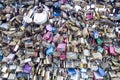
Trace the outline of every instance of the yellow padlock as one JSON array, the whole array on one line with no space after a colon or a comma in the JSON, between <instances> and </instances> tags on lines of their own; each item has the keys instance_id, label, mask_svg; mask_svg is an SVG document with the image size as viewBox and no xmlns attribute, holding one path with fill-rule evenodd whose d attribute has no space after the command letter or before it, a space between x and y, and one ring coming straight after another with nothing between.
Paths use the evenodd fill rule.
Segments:
<instances>
[{"instance_id":1,"label":"yellow padlock","mask_svg":"<svg viewBox=\"0 0 120 80\"><path fill-rule=\"evenodd\" d=\"M23 31L26 29L24 28L26 27L22 26L19 28Z\"/></svg>"},{"instance_id":2,"label":"yellow padlock","mask_svg":"<svg viewBox=\"0 0 120 80\"><path fill-rule=\"evenodd\" d=\"M104 26L104 33L106 33L106 28Z\"/></svg>"},{"instance_id":3,"label":"yellow padlock","mask_svg":"<svg viewBox=\"0 0 120 80\"><path fill-rule=\"evenodd\" d=\"M80 64L80 68L83 68L83 64Z\"/></svg>"},{"instance_id":4,"label":"yellow padlock","mask_svg":"<svg viewBox=\"0 0 120 80\"><path fill-rule=\"evenodd\" d=\"M98 12L96 12L97 19L100 20L100 16Z\"/></svg>"}]
</instances>

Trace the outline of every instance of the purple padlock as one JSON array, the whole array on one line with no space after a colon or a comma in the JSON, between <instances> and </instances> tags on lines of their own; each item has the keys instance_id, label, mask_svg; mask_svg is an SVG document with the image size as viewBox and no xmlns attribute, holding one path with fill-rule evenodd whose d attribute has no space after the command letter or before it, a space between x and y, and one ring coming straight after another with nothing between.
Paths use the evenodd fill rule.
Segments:
<instances>
[{"instance_id":1,"label":"purple padlock","mask_svg":"<svg viewBox=\"0 0 120 80\"><path fill-rule=\"evenodd\" d=\"M31 73L32 67L28 64L26 64L24 68L24 72Z\"/></svg>"},{"instance_id":2,"label":"purple padlock","mask_svg":"<svg viewBox=\"0 0 120 80\"><path fill-rule=\"evenodd\" d=\"M60 0L59 2L60 4L64 4L68 1L66 0Z\"/></svg>"}]
</instances>

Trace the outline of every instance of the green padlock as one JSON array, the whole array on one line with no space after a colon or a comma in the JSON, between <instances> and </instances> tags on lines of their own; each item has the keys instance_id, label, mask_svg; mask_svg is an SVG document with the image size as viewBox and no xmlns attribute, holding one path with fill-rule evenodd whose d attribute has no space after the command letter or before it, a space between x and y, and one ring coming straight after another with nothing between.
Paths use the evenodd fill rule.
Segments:
<instances>
[{"instance_id":1,"label":"green padlock","mask_svg":"<svg viewBox=\"0 0 120 80\"><path fill-rule=\"evenodd\" d=\"M97 42L98 44L102 44L104 41L99 38L97 38Z\"/></svg>"}]
</instances>

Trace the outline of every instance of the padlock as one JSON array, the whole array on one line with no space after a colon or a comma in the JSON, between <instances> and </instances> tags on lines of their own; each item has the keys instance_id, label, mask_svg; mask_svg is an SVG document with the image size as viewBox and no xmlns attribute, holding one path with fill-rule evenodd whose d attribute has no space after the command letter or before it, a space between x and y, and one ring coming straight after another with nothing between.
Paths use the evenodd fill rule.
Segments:
<instances>
[{"instance_id":1,"label":"padlock","mask_svg":"<svg viewBox=\"0 0 120 80\"><path fill-rule=\"evenodd\" d=\"M45 70L44 67L41 73L41 76L44 77L45 75Z\"/></svg>"},{"instance_id":2,"label":"padlock","mask_svg":"<svg viewBox=\"0 0 120 80\"><path fill-rule=\"evenodd\" d=\"M62 60L66 60L66 55L62 53L60 56L61 61Z\"/></svg>"},{"instance_id":3,"label":"padlock","mask_svg":"<svg viewBox=\"0 0 120 80\"><path fill-rule=\"evenodd\" d=\"M79 52L77 47L75 45L74 47L74 52L78 53Z\"/></svg>"},{"instance_id":4,"label":"padlock","mask_svg":"<svg viewBox=\"0 0 120 80\"><path fill-rule=\"evenodd\" d=\"M58 51L66 51L66 44L64 43L60 43L59 45L58 43L57 50Z\"/></svg>"},{"instance_id":5,"label":"padlock","mask_svg":"<svg viewBox=\"0 0 120 80\"><path fill-rule=\"evenodd\" d=\"M50 71L46 71L45 75L43 80L50 80Z\"/></svg>"},{"instance_id":6,"label":"padlock","mask_svg":"<svg viewBox=\"0 0 120 80\"><path fill-rule=\"evenodd\" d=\"M16 52L19 48L20 42L19 40L15 47L13 51L15 51Z\"/></svg>"}]
</instances>

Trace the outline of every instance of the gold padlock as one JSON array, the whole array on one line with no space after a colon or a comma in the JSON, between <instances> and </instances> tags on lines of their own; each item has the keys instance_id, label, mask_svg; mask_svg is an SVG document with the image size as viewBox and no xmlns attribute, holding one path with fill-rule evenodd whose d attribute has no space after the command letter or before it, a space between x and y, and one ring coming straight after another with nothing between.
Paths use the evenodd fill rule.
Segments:
<instances>
[{"instance_id":1,"label":"gold padlock","mask_svg":"<svg viewBox=\"0 0 120 80\"><path fill-rule=\"evenodd\" d=\"M25 31L25 27L23 26L22 26L19 28L23 31Z\"/></svg>"},{"instance_id":2,"label":"gold padlock","mask_svg":"<svg viewBox=\"0 0 120 80\"><path fill-rule=\"evenodd\" d=\"M70 35L69 38L69 42L73 41L72 40L72 35Z\"/></svg>"},{"instance_id":3,"label":"gold padlock","mask_svg":"<svg viewBox=\"0 0 120 80\"><path fill-rule=\"evenodd\" d=\"M41 74L42 77L46 76L45 75L45 71L43 67Z\"/></svg>"},{"instance_id":4,"label":"gold padlock","mask_svg":"<svg viewBox=\"0 0 120 80\"><path fill-rule=\"evenodd\" d=\"M74 47L74 52L78 53L79 52L77 47L75 45Z\"/></svg>"}]
</instances>

